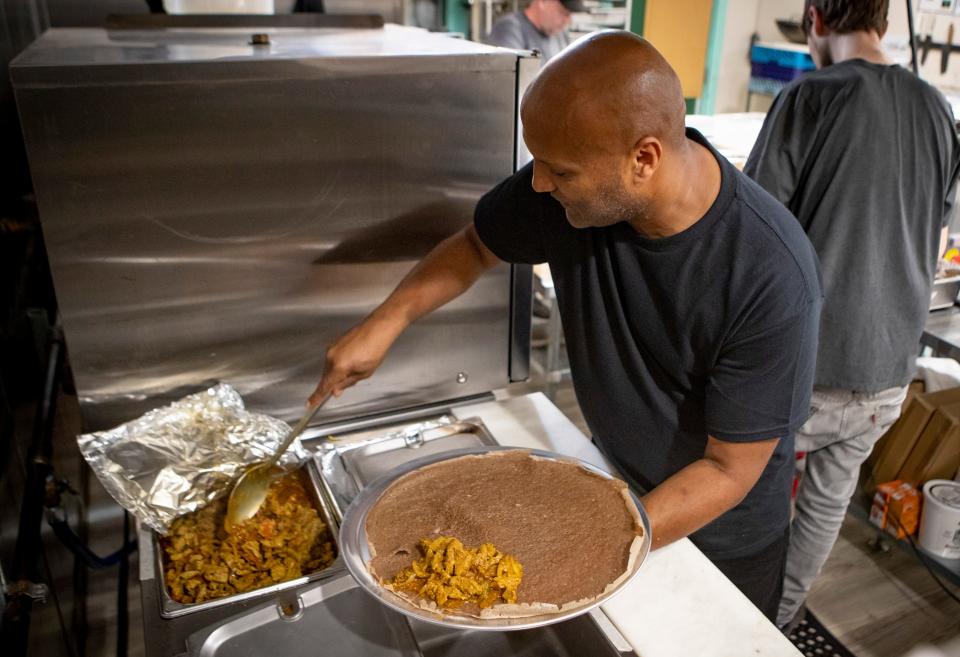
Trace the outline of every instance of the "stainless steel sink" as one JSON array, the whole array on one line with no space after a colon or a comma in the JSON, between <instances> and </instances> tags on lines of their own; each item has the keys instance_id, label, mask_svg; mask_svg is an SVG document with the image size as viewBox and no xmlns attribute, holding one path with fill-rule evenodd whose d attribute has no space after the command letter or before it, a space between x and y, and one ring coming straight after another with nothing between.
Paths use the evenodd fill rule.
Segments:
<instances>
[{"instance_id":1,"label":"stainless steel sink","mask_svg":"<svg viewBox=\"0 0 960 657\"><path fill-rule=\"evenodd\" d=\"M351 577L342 577L309 588L278 602L266 604L190 636L187 642L190 657L249 657L271 655L286 657L548 657L636 657L626 644L623 652L614 645L614 641L623 644L622 639L609 638L589 613L564 622L527 630L503 632L457 630L409 619L385 607L361 589Z\"/></svg>"}]
</instances>

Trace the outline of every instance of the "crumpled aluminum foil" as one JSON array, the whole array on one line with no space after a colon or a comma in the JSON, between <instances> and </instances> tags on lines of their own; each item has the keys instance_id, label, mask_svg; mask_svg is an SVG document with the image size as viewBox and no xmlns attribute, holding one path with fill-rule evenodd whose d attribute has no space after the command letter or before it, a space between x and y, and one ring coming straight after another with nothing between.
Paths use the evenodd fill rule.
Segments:
<instances>
[{"instance_id":1,"label":"crumpled aluminum foil","mask_svg":"<svg viewBox=\"0 0 960 657\"><path fill-rule=\"evenodd\" d=\"M246 465L270 457L291 430L288 424L276 418L246 411L240 395L229 385L220 384L203 392L191 395L169 405L149 412L137 419L109 430L80 435L78 441L81 452L106 489L117 502L146 524L161 533L166 533L175 518L198 509L229 491L231 482L240 475ZM297 438L280 460L282 467L293 468L310 457Z\"/></svg>"}]
</instances>

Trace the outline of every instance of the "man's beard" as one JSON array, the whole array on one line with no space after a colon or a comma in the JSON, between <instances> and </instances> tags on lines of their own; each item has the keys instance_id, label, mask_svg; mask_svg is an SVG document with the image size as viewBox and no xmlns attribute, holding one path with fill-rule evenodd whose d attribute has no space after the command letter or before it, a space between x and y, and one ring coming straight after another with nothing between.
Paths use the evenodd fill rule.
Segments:
<instances>
[{"instance_id":1,"label":"man's beard","mask_svg":"<svg viewBox=\"0 0 960 657\"><path fill-rule=\"evenodd\" d=\"M650 205L648 201L629 198L619 181L613 181L600 187L592 198L583 202L566 206L566 216L571 225L578 228L610 226L624 221L643 224L650 213Z\"/></svg>"}]
</instances>

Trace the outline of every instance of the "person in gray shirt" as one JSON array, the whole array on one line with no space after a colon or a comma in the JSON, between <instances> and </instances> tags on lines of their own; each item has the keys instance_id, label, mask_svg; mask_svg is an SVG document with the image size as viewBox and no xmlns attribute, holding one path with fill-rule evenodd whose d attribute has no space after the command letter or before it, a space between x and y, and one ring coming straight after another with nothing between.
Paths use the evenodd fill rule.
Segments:
<instances>
[{"instance_id":1,"label":"person in gray shirt","mask_svg":"<svg viewBox=\"0 0 960 657\"><path fill-rule=\"evenodd\" d=\"M571 43L571 38L567 30L573 12L582 12L586 10L581 0L532 0L526 9L508 14L497 21L493 26L486 40L488 44L516 49L539 50L545 63Z\"/></svg>"},{"instance_id":2,"label":"person in gray shirt","mask_svg":"<svg viewBox=\"0 0 960 657\"><path fill-rule=\"evenodd\" d=\"M877 440L897 418L912 374L929 305L931 286L954 199L960 148L950 107L940 93L907 70L889 62L879 42L887 27L888 0L806 0L803 25L817 70L790 84L776 97L744 171L794 213L816 249L821 263L825 298L822 315L811 417L796 435L796 450L807 452L805 473L798 488L778 623L782 628L802 618L798 611L835 542L862 466Z\"/></svg>"}]
</instances>

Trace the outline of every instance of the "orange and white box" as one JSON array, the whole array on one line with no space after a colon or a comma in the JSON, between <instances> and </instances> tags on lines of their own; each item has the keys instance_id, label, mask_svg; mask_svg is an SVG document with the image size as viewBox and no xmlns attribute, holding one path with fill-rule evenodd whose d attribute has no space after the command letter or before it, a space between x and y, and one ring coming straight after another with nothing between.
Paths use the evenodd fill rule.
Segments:
<instances>
[{"instance_id":1,"label":"orange and white box","mask_svg":"<svg viewBox=\"0 0 960 657\"><path fill-rule=\"evenodd\" d=\"M880 484L874 496L870 513L870 522L899 539L915 534L918 528L919 516L922 494L911 484L898 480Z\"/></svg>"}]
</instances>

